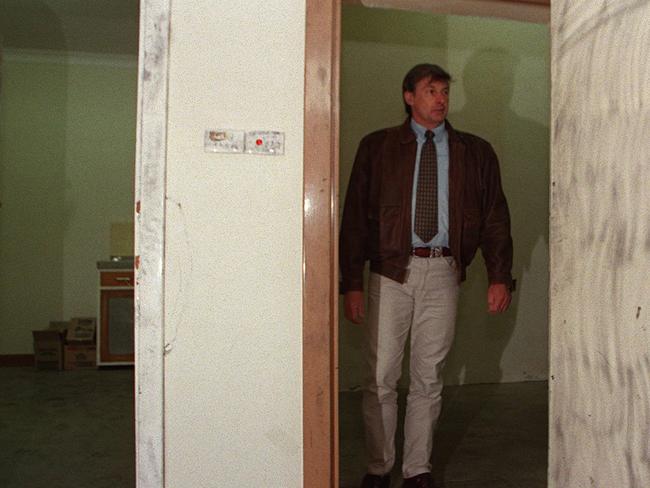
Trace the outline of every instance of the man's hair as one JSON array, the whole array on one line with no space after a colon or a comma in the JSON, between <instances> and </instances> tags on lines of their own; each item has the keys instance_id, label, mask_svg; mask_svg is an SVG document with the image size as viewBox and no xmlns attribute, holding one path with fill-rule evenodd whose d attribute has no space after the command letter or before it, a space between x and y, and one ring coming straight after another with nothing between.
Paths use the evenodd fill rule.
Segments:
<instances>
[{"instance_id":1,"label":"man's hair","mask_svg":"<svg viewBox=\"0 0 650 488\"><path fill-rule=\"evenodd\" d=\"M428 79L431 81L445 81L449 83L451 80L451 75L438 65L432 64L418 64L409 70L403 81L402 88L403 95L406 92L414 92L417 83L423 79ZM404 101L404 104L406 112L410 117L411 114L411 106Z\"/></svg>"}]
</instances>

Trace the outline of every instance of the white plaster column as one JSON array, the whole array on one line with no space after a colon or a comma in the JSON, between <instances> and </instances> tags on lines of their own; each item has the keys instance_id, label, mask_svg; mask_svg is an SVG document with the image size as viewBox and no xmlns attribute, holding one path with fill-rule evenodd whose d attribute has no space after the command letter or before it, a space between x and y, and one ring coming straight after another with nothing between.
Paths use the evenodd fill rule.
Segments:
<instances>
[{"instance_id":1,"label":"white plaster column","mask_svg":"<svg viewBox=\"0 0 650 488\"><path fill-rule=\"evenodd\" d=\"M551 322L550 384L551 394L549 488L617 487L626 488L650 486L650 285L650 67L650 4L645 0L594 1L554 0L552 4L552 71L551 272L550 294Z\"/></svg>"}]
</instances>

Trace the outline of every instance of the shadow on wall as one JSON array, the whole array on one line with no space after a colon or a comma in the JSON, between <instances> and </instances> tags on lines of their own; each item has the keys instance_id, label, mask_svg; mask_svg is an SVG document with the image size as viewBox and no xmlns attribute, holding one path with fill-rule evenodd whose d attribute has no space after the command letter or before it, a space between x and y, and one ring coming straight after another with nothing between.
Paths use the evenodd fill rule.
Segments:
<instances>
[{"instance_id":1,"label":"shadow on wall","mask_svg":"<svg viewBox=\"0 0 650 488\"><path fill-rule=\"evenodd\" d=\"M536 323L548 328L546 316L535 316L533 304L545 303L547 299L547 269L542 273L538 270L531 273L536 249L540 244L548 250L548 129L540 124L520 116L509 107L515 88L515 76L518 60L512 53L497 49L476 51L469 59L460 79L467 97L463 109L450 115L451 123L460 129L482 136L492 144L500 160L502 182L510 207L514 248L513 276L519 281L509 312L494 317L486 313L486 298L487 282L483 260L479 253L468 271L468 278L461 288L455 343L450 353L444 373L446 384L491 383L483 387L482 402L464 406L462 428L448 432L442 432L437 442L444 444L446 449L436 449L437 464L443 478L446 466L474 421L498 392L504 376L502 366L505 350L511 342L515 326L528 327ZM455 400L454 396L461 390L453 390L452 396L444 399L443 414ZM547 355L547 345L540 343L541 354ZM526 282L529 276L533 278L533 283ZM479 303L483 308L475 310Z\"/></svg>"},{"instance_id":2,"label":"shadow on wall","mask_svg":"<svg viewBox=\"0 0 650 488\"><path fill-rule=\"evenodd\" d=\"M457 326L457 339L449 358L445 374L446 384L469 383L498 383L504 378L501 366L504 352L511 339L516 323L525 328L535 322L548 328L545 312L541 318L534 310L547 301L548 269L530 273L536 247L540 245L548 250L548 178L549 164L548 129L539 123L523 118L509 107L515 88L515 73L519 60L510 52L499 49L483 49L471 55L463 71L461 80L466 96L466 102L461 111L450 114L450 121L458 128L484 137L493 145L500 161L502 182L510 207L514 248L513 276L518 280L518 291L514 293L511 308L506 314L491 316L485 312L486 308L475 310L477 304L486 304L487 283L482 257L478 254L468 271L468 281L462 285ZM527 378L527 371L521 371L523 379L540 379L535 377ZM539 344L544 356L547 344ZM532 283L527 282L528 275L534 278ZM479 344L486 346L477 350Z\"/></svg>"}]
</instances>

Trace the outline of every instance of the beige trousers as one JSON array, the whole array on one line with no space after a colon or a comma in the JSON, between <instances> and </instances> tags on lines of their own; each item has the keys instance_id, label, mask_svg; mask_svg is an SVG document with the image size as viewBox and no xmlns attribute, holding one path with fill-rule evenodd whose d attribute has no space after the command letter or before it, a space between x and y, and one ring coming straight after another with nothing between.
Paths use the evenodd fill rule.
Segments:
<instances>
[{"instance_id":1,"label":"beige trousers","mask_svg":"<svg viewBox=\"0 0 650 488\"><path fill-rule=\"evenodd\" d=\"M363 413L369 458L368 473L382 475L390 472L395 462L395 434L397 423L397 383L400 377L406 340L410 331L410 380L404 428L405 439L402 471L405 478L431 471L430 459L432 450L433 430L440 413L442 385L441 372L445 359L453 341L459 288L455 263L452 257L426 258L413 257L410 262L407 281L402 284L375 273L370 274L368 290L368 313L366 359L369 374L364 388Z\"/></svg>"}]
</instances>

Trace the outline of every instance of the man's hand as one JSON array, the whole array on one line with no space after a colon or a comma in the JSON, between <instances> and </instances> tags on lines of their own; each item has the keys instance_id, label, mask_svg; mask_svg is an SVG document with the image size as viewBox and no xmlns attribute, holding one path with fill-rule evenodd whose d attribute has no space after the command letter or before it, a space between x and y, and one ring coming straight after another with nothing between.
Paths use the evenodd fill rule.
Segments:
<instances>
[{"instance_id":1,"label":"man's hand","mask_svg":"<svg viewBox=\"0 0 650 488\"><path fill-rule=\"evenodd\" d=\"M506 285L501 283L494 283L489 286L487 295L488 309L488 313L493 314L501 313L507 310L511 301L511 295L510 291Z\"/></svg>"},{"instance_id":2,"label":"man's hand","mask_svg":"<svg viewBox=\"0 0 650 488\"><path fill-rule=\"evenodd\" d=\"M345 293L344 298L345 303L344 308L344 314L347 319L357 324L361 324L365 316L365 312L363 291L357 290L353 290Z\"/></svg>"}]
</instances>

